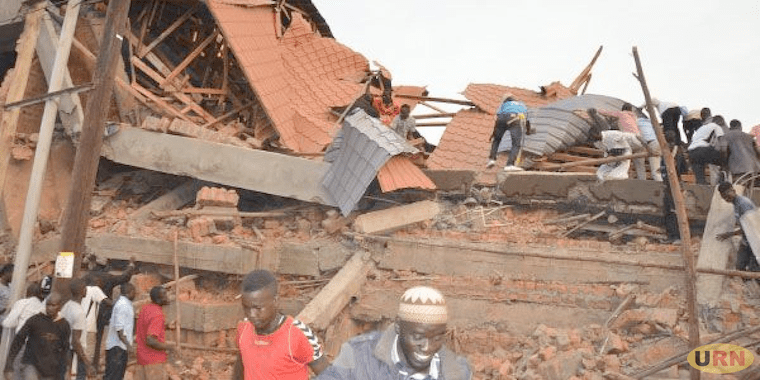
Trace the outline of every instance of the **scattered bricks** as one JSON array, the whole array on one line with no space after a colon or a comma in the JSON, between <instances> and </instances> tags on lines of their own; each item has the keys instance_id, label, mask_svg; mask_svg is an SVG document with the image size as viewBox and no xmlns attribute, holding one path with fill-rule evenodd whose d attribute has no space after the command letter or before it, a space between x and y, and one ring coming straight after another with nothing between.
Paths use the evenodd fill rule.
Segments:
<instances>
[{"instance_id":1,"label":"scattered bricks","mask_svg":"<svg viewBox=\"0 0 760 380\"><path fill-rule=\"evenodd\" d=\"M688 345L678 337L669 337L664 339L657 341L652 344L640 346L633 350L632 351L633 358L640 363L659 363L684 351L688 351Z\"/></svg>"},{"instance_id":2,"label":"scattered bricks","mask_svg":"<svg viewBox=\"0 0 760 380\"><path fill-rule=\"evenodd\" d=\"M614 333L610 332L608 336L606 352L612 354L616 354L628 351L629 347L627 342L623 340L620 336Z\"/></svg>"},{"instance_id":3,"label":"scattered bricks","mask_svg":"<svg viewBox=\"0 0 760 380\"><path fill-rule=\"evenodd\" d=\"M327 213L327 218L321 221L321 225L325 230L328 234L334 234L341 231L345 227L350 223L350 220L340 215L337 211L333 210L329 210Z\"/></svg>"},{"instance_id":4,"label":"scattered bricks","mask_svg":"<svg viewBox=\"0 0 760 380\"><path fill-rule=\"evenodd\" d=\"M620 358L616 355L605 355L602 360L603 368L605 372L612 372L619 373L621 369L622 364Z\"/></svg>"},{"instance_id":5,"label":"scattered bricks","mask_svg":"<svg viewBox=\"0 0 760 380\"><path fill-rule=\"evenodd\" d=\"M21 161L31 160L34 155L34 151L29 147L25 145L16 145L11 150L11 155L14 160Z\"/></svg>"},{"instance_id":6,"label":"scattered bricks","mask_svg":"<svg viewBox=\"0 0 760 380\"><path fill-rule=\"evenodd\" d=\"M638 308L624 311L611 325L610 328L616 330L620 330L642 323L654 323L662 325L669 328L673 328L676 324L678 320L678 310L674 309L652 308Z\"/></svg>"},{"instance_id":7,"label":"scattered bricks","mask_svg":"<svg viewBox=\"0 0 760 380\"><path fill-rule=\"evenodd\" d=\"M509 361L504 361L498 368L499 375L504 378L508 376L512 373L514 369L512 363Z\"/></svg>"},{"instance_id":8,"label":"scattered bricks","mask_svg":"<svg viewBox=\"0 0 760 380\"><path fill-rule=\"evenodd\" d=\"M305 219L301 218L297 218L296 221L296 229L298 233L301 237L309 237L311 234L311 222Z\"/></svg>"},{"instance_id":9,"label":"scattered bricks","mask_svg":"<svg viewBox=\"0 0 760 380\"><path fill-rule=\"evenodd\" d=\"M263 225L264 229L270 230L279 229L280 229L281 225L280 221L276 220L265 220Z\"/></svg>"},{"instance_id":10,"label":"scattered bricks","mask_svg":"<svg viewBox=\"0 0 760 380\"><path fill-rule=\"evenodd\" d=\"M541 363L537 369L538 374L545 380L566 380L574 376L578 375L582 367L582 354L579 352L569 351L560 353L557 357L552 360Z\"/></svg>"},{"instance_id":11,"label":"scattered bricks","mask_svg":"<svg viewBox=\"0 0 760 380\"><path fill-rule=\"evenodd\" d=\"M203 186L198 192L196 196L196 205L202 207L209 206L222 207L237 208L239 200L239 196L235 190L216 187L211 187Z\"/></svg>"},{"instance_id":12,"label":"scattered bricks","mask_svg":"<svg viewBox=\"0 0 760 380\"><path fill-rule=\"evenodd\" d=\"M229 243L229 237L226 235L216 235L212 237L212 241L214 244L221 245Z\"/></svg>"},{"instance_id":13,"label":"scattered bricks","mask_svg":"<svg viewBox=\"0 0 760 380\"><path fill-rule=\"evenodd\" d=\"M171 124L172 120L168 118L164 117L165 118L160 118L152 116L147 116L144 120L141 126L142 129L159 132L166 133L169 129L169 125Z\"/></svg>"},{"instance_id":14,"label":"scattered bricks","mask_svg":"<svg viewBox=\"0 0 760 380\"><path fill-rule=\"evenodd\" d=\"M199 218L194 218L189 221L188 222L187 226L194 241L198 242L202 241L202 238L216 232L215 223L211 218L205 217L197 217Z\"/></svg>"},{"instance_id":15,"label":"scattered bricks","mask_svg":"<svg viewBox=\"0 0 760 380\"><path fill-rule=\"evenodd\" d=\"M569 349L571 345L571 341L567 333L563 332L561 332L557 334L556 340L558 348L563 351Z\"/></svg>"},{"instance_id":16,"label":"scattered bricks","mask_svg":"<svg viewBox=\"0 0 760 380\"><path fill-rule=\"evenodd\" d=\"M548 346L540 350L538 355L541 360L546 361L553 360L556 355L557 351L557 347L552 346Z\"/></svg>"}]
</instances>

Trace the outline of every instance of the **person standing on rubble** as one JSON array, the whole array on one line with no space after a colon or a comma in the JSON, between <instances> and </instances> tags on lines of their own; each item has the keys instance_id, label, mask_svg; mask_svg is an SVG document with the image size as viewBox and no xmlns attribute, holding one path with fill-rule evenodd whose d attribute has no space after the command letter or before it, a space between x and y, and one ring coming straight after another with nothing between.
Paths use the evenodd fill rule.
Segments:
<instances>
[{"instance_id":1,"label":"person standing on rubble","mask_svg":"<svg viewBox=\"0 0 760 380\"><path fill-rule=\"evenodd\" d=\"M472 372L466 360L445 347L448 313L445 299L439 291L430 287L418 286L409 289L402 295L395 323L382 331L376 331L358 336L344 343L334 362L315 380L376 380L423 379L468 380L472 378Z\"/></svg>"},{"instance_id":2,"label":"person standing on rubble","mask_svg":"<svg viewBox=\"0 0 760 380\"><path fill-rule=\"evenodd\" d=\"M305 380L309 378L309 367L317 376L327 367L328 363L316 334L305 324L294 318L283 314L279 310L277 300L278 287L276 278L273 273L265 270L256 270L246 275L241 285L242 303L245 319L238 324L236 342L240 352L233 368L233 380L252 380L257 379L276 380Z\"/></svg>"},{"instance_id":3,"label":"person standing on rubble","mask_svg":"<svg viewBox=\"0 0 760 380\"><path fill-rule=\"evenodd\" d=\"M629 132L625 132L618 130L601 131L601 136L596 137L600 140L597 144L605 152L606 156L623 156L638 153L647 152L646 145L640 136ZM627 179L630 166L630 159L617 161L603 164L597 169L597 176L601 181L615 179ZM645 159L642 157L634 159L638 179L646 179L646 174Z\"/></svg>"},{"instance_id":4,"label":"person standing on rubble","mask_svg":"<svg viewBox=\"0 0 760 380\"><path fill-rule=\"evenodd\" d=\"M410 114L410 106L407 104L403 104L400 108L400 113L393 120L391 124L391 128L400 136L406 140L409 140L412 133L416 132L416 122L414 118Z\"/></svg>"},{"instance_id":5,"label":"person standing on rubble","mask_svg":"<svg viewBox=\"0 0 760 380\"><path fill-rule=\"evenodd\" d=\"M682 116L686 117L688 113L687 109L685 107L681 107L674 103L661 101L654 97L651 101L653 106L656 107L662 121L663 132L670 130L674 131L679 141L681 141L681 135L678 127L678 123Z\"/></svg>"},{"instance_id":6,"label":"person standing on rubble","mask_svg":"<svg viewBox=\"0 0 760 380\"><path fill-rule=\"evenodd\" d=\"M726 146L728 159L727 162L727 169L734 179L738 179L747 173L760 173L760 151L753 137L742 131L742 126L739 120L734 119L730 123L729 131L725 135L723 139Z\"/></svg>"},{"instance_id":7,"label":"person standing on rubble","mask_svg":"<svg viewBox=\"0 0 760 380\"><path fill-rule=\"evenodd\" d=\"M712 117L709 117L710 122L703 125L694 133L692 141L687 149L692 168L696 179L696 184L707 184L704 172L705 166L709 164L720 165L722 161L721 153L716 147L718 138L724 135L722 128L717 124L712 121ZM711 179L715 184L718 179L714 180L711 175ZM705 108L703 108L703 119L705 115ZM709 115L709 109L707 109L707 115Z\"/></svg>"},{"instance_id":8,"label":"person standing on rubble","mask_svg":"<svg viewBox=\"0 0 760 380\"><path fill-rule=\"evenodd\" d=\"M745 231L741 227L724 233L718 234L717 239L724 240L732 236L741 234L742 237L737 255L736 269L743 271L751 271L755 272L760 271L760 266L748 242L746 235L748 231ZM721 182L718 186L718 190L722 198L733 205L736 223L738 223L743 215L747 212L756 209L756 205L749 198L737 194L733 186L728 182ZM751 233L757 233L757 231L749 231Z\"/></svg>"},{"instance_id":9,"label":"person standing on rubble","mask_svg":"<svg viewBox=\"0 0 760 380\"><path fill-rule=\"evenodd\" d=\"M642 110L637 108L636 110L637 118L637 123L641 133L641 137L645 143L647 150L650 154L648 160L653 180L661 182L663 179L660 170L661 158L662 152L653 126L649 118L648 119Z\"/></svg>"},{"instance_id":10,"label":"person standing on rubble","mask_svg":"<svg viewBox=\"0 0 760 380\"><path fill-rule=\"evenodd\" d=\"M527 118L527 108L524 103L516 100L512 96L506 95L496 113L496 119L491 137L491 147L489 155L489 160L486 167L489 168L495 165L499 146L504 135L507 131L510 133L511 145L508 159L504 171L520 171L524 169L514 165L522 146L523 128L526 128L526 134L532 134L530 124Z\"/></svg>"},{"instance_id":11,"label":"person standing on rubble","mask_svg":"<svg viewBox=\"0 0 760 380\"><path fill-rule=\"evenodd\" d=\"M702 123L701 110L699 109L689 110L686 116L684 116L683 124L683 130L687 138L687 143L691 143L693 135L698 128L702 126L703 122Z\"/></svg>"}]
</instances>

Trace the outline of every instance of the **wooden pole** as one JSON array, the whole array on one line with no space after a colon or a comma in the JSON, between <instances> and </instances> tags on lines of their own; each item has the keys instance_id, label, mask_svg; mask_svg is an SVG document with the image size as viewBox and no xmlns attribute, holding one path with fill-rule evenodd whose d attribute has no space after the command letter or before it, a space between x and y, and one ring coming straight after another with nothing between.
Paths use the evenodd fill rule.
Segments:
<instances>
[{"instance_id":1,"label":"wooden pole","mask_svg":"<svg viewBox=\"0 0 760 380\"><path fill-rule=\"evenodd\" d=\"M61 240L61 248L75 253L74 278L77 275L81 261L81 255L85 250L85 239L89 220L90 204L99 162L105 124L112 97L117 65L120 59L121 41L115 34L125 26L127 14L130 6L130 0L111 0L108 5L102 41L92 82L95 88L88 98L85 110L85 118L79 147L76 153L72 175L72 184L68 197L67 206L62 217Z\"/></svg>"},{"instance_id":2,"label":"wooden pole","mask_svg":"<svg viewBox=\"0 0 760 380\"><path fill-rule=\"evenodd\" d=\"M175 231L174 236L173 252L174 256L174 281L178 285L174 287L175 293L176 322L175 331L175 338L177 350L177 356L181 359L181 320L180 295L180 288L179 283L180 279L179 275L178 244L178 233L179 232Z\"/></svg>"},{"instance_id":3,"label":"wooden pole","mask_svg":"<svg viewBox=\"0 0 760 380\"><path fill-rule=\"evenodd\" d=\"M641 152L629 155L617 156L611 156L603 158L598 158L578 161L560 164L554 164L548 163L541 169L548 170L561 170L566 169L571 167L582 166L592 166L607 163L621 161L629 159L641 158L645 158L649 156L649 152Z\"/></svg>"},{"instance_id":4,"label":"wooden pole","mask_svg":"<svg viewBox=\"0 0 760 380\"><path fill-rule=\"evenodd\" d=\"M467 106L475 106L475 104L469 101L465 100L461 100L445 98L441 98L421 96L401 94L396 94L395 97L399 98L403 98L415 100L437 102L448 103Z\"/></svg>"},{"instance_id":5,"label":"wooden pole","mask_svg":"<svg viewBox=\"0 0 760 380\"><path fill-rule=\"evenodd\" d=\"M691 239L686 208L673 156L667 154L663 156L668 174L668 178L676 210L682 244L681 249L686 269L685 276L685 281L689 322L689 345L691 350L700 346L699 322L696 301L696 283L695 260L691 248ZM646 82L637 48L633 46L633 53L637 69L638 78L643 91L649 115L658 115L652 103L650 94ZM651 118L662 152L667 152L669 149L662 129L656 116ZM690 373L691 380L699 380L701 372L692 366Z\"/></svg>"}]
</instances>

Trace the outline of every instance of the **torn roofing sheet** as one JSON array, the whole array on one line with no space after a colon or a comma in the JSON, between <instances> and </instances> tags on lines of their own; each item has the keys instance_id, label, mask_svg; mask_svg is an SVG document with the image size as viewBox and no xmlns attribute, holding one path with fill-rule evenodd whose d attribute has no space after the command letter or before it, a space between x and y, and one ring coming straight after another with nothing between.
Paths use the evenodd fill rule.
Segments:
<instances>
[{"instance_id":1,"label":"torn roofing sheet","mask_svg":"<svg viewBox=\"0 0 760 380\"><path fill-rule=\"evenodd\" d=\"M348 215L355 207L378 172L391 157L406 153L415 153L419 151L377 119L369 116L360 108L347 115L335 144L331 149L337 149L337 153L333 154L334 161L322 180L322 184L338 205L344 215Z\"/></svg>"},{"instance_id":2,"label":"torn roofing sheet","mask_svg":"<svg viewBox=\"0 0 760 380\"><path fill-rule=\"evenodd\" d=\"M364 86L355 79L364 77L369 69L367 58L330 38L323 37L313 31L311 24L295 11L289 26L281 38L277 38L274 6L254 6L260 0L250 0L251 5L243 6L244 0L208 0L207 4L223 33L260 102L279 134L281 143L293 151L305 153L318 153L331 142L336 125L330 121L330 106L344 106L360 95Z\"/></svg>"},{"instance_id":3,"label":"torn roofing sheet","mask_svg":"<svg viewBox=\"0 0 760 380\"><path fill-rule=\"evenodd\" d=\"M623 101L615 98L597 95L582 95L558 101L539 108L529 108L529 119L536 133L524 138L524 151L537 155L544 155L585 141L591 125L584 119L572 112L592 108L616 110L622 106ZM483 112L478 109L461 110L447 126L438 146L427 162L429 168L435 170L457 169L472 170L481 173L487 171L485 166L490 148L489 139L493 130L495 115ZM480 89L490 89L489 99L500 101L503 91L508 87L488 85L474 87ZM521 101L519 93L513 93L514 97ZM487 94L485 90L479 94Z\"/></svg>"},{"instance_id":4,"label":"torn roofing sheet","mask_svg":"<svg viewBox=\"0 0 760 380\"><path fill-rule=\"evenodd\" d=\"M523 146L525 151L535 155L546 155L586 141L591 125L587 120L574 113L575 110L585 110L592 108L610 110L620 110L625 101L613 97L588 94L557 101L545 107L529 110L529 120L537 133L525 137Z\"/></svg>"}]
</instances>

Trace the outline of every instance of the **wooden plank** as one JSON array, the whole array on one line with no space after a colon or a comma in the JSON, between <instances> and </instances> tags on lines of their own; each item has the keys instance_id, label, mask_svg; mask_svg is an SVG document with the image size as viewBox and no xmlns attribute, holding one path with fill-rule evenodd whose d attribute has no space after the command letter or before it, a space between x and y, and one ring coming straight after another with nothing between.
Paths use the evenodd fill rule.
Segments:
<instances>
[{"instance_id":1,"label":"wooden plank","mask_svg":"<svg viewBox=\"0 0 760 380\"><path fill-rule=\"evenodd\" d=\"M375 233L386 232L401 228L416 223L434 218L441 210L440 205L434 201L426 200L410 204L373 212L366 213L358 216L354 222L354 230L360 233Z\"/></svg>"},{"instance_id":2,"label":"wooden plank","mask_svg":"<svg viewBox=\"0 0 760 380\"><path fill-rule=\"evenodd\" d=\"M594 148L582 146L573 146L566 149L570 153L582 154L593 157L603 157L604 154L603 151L597 148Z\"/></svg>"},{"instance_id":3,"label":"wooden plank","mask_svg":"<svg viewBox=\"0 0 760 380\"><path fill-rule=\"evenodd\" d=\"M138 51L138 57L144 57L185 22L192 16L198 6L197 3L173 23L165 30L153 41L142 49Z\"/></svg>"},{"instance_id":4,"label":"wooden plank","mask_svg":"<svg viewBox=\"0 0 760 380\"><path fill-rule=\"evenodd\" d=\"M461 100L446 98L442 98L421 96L402 94L397 94L393 97L424 101L428 101L437 102L448 103L467 106L476 106L475 104L469 101L465 100Z\"/></svg>"},{"instance_id":5,"label":"wooden plank","mask_svg":"<svg viewBox=\"0 0 760 380\"><path fill-rule=\"evenodd\" d=\"M298 315L297 318L319 332L325 330L336 316L340 313L354 296L359 293L366 279L368 272L374 268L375 264L368 252L361 251L356 253L317 295Z\"/></svg>"},{"instance_id":6,"label":"wooden plank","mask_svg":"<svg viewBox=\"0 0 760 380\"><path fill-rule=\"evenodd\" d=\"M146 98L151 101L162 110L161 114L166 114L170 116L176 117L189 122L193 123L195 122L186 115L182 113L178 110L165 101L161 99L151 92L143 87L136 83L132 83L131 88L135 90L139 93Z\"/></svg>"},{"instance_id":7,"label":"wooden plank","mask_svg":"<svg viewBox=\"0 0 760 380\"><path fill-rule=\"evenodd\" d=\"M215 40L219 33L218 28L199 45L178 65L174 69L164 80L164 82L160 83L161 87L165 87L169 83L195 60L206 48L209 44Z\"/></svg>"},{"instance_id":8,"label":"wooden plank","mask_svg":"<svg viewBox=\"0 0 760 380\"><path fill-rule=\"evenodd\" d=\"M573 162L584 161L588 160L588 157L584 157L570 154L561 152L556 152L552 154L547 157L551 160L554 160L566 162Z\"/></svg>"},{"instance_id":9,"label":"wooden plank","mask_svg":"<svg viewBox=\"0 0 760 380\"><path fill-rule=\"evenodd\" d=\"M228 90L211 88L196 88L191 87L187 88L184 88L180 91L187 94L196 94L217 95L225 95Z\"/></svg>"},{"instance_id":10,"label":"wooden plank","mask_svg":"<svg viewBox=\"0 0 760 380\"><path fill-rule=\"evenodd\" d=\"M24 30L19 38L16 49L17 55L15 66L6 79L12 78L5 101L10 103L22 100L25 94L34 56L36 43L40 33L42 15L45 3L39 1L26 16ZM13 140L11 136L15 135L21 109L15 109L2 112L2 120L0 124L0 151L2 155L0 159L0 193L2 193L10 160L10 152ZM5 225L3 220L0 224Z\"/></svg>"}]
</instances>

